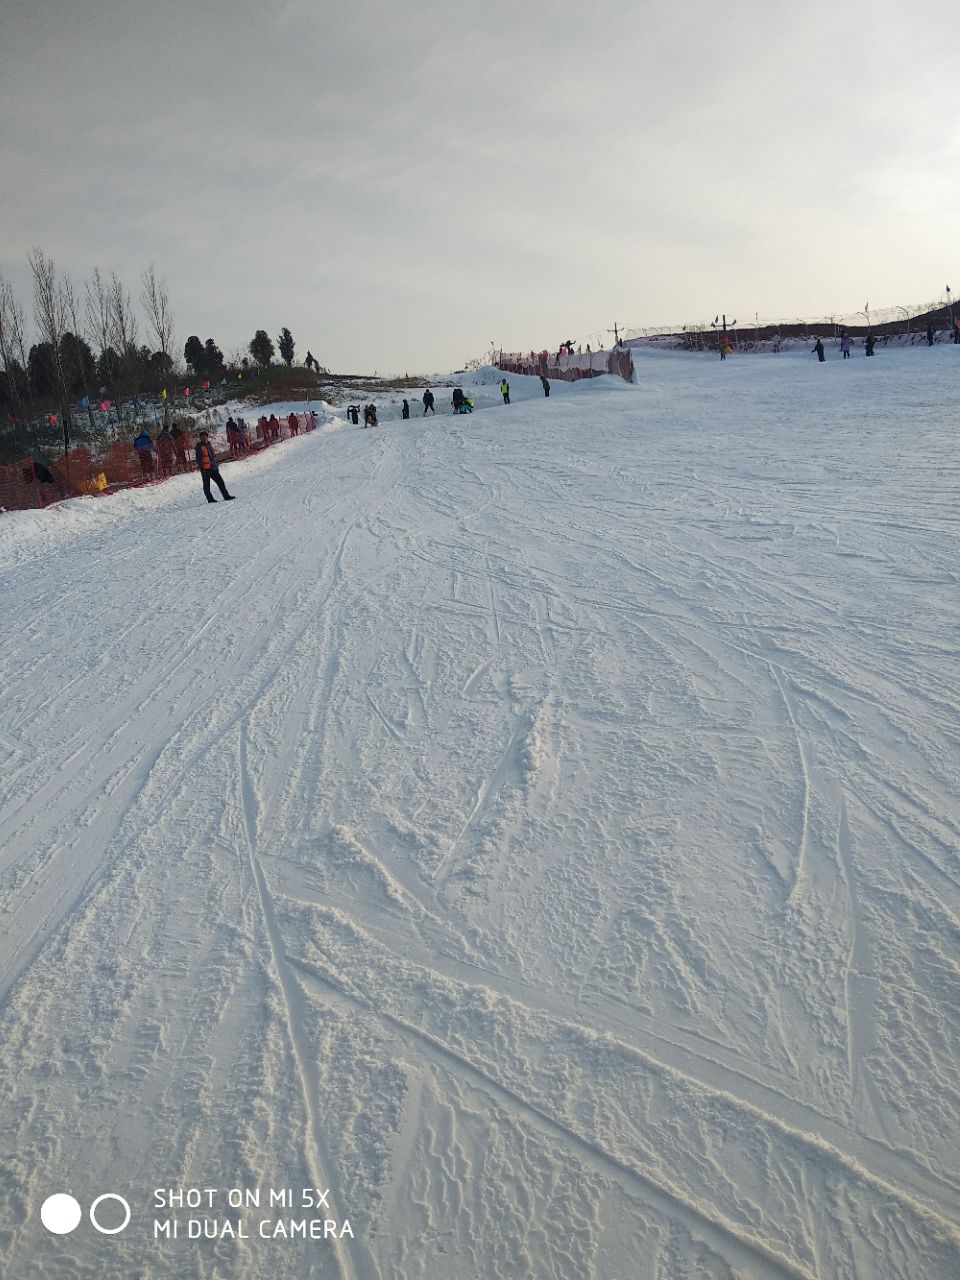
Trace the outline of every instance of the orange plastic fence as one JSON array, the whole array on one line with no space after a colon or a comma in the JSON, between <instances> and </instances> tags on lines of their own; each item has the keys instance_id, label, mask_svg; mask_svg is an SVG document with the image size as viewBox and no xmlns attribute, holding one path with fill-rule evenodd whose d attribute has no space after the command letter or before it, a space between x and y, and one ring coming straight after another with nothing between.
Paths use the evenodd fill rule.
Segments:
<instances>
[{"instance_id":1,"label":"orange plastic fence","mask_svg":"<svg viewBox=\"0 0 960 1280\"><path fill-rule=\"evenodd\" d=\"M138 451L128 441L119 441L100 449L76 448L56 461L42 462L29 457L11 464L0 465L0 513L18 510L39 509L70 497L107 494L126 488L158 483L176 474L196 470L195 451L198 433L185 433L170 445L164 440L153 440L150 451ZM252 456L263 449L315 428L317 424L313 414L301 413L279 418L276 430L259 431L256 423L247 423L245 444L232 430L229 439L225 429L207 430L219 461L238 460Z\"/></svg>"}]
</instances>

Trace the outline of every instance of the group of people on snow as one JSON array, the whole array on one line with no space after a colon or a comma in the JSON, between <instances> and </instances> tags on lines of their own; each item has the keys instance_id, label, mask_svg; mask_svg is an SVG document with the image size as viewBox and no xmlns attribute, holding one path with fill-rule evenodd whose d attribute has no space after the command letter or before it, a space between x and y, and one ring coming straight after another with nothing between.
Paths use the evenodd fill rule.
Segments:
<instances>
[{"instance_id":1,"label":"group of people on snow","mask_svg":"<svg viewBox=\"0 0 960 1280\"><path fill-rule=\"evenodd\" d=\"M363 417L363 427L379 426L376 406L372 403L362 407L356 404L349 404L346 408L347 419L355 426L360 424L361 412ZM461 387L457 386L452 390L451 405L453 413L459 415L473 412L475 407L473 400L466 395ZM422 395L423 416L436 415L436 399L433 391L427 386ZM499 388L505 406L511 403L509 382L503 376ZM409 400L405 398L401 401L400 419L405 421L411 419L411 408ZM545 398L550 396L550 381L542 374L540 378Z\"/></svg>"},{"instance_id":2,"label":"group of people on snow","mask_svg":"<svg viewBox=\"0 0 960 1280\"><path fill-rule=\"evenodd\" d=\"M953 344L960 344L960 315L952 321L951 330ZM928 322L926 330L926 335L928 346L933 346L935 343L935 334L932 323Z\"/></svg>"},{"instance_id":3,"label":"group of people on snow","mask_svg":"<svg viewBox=\"0 0 960 1280\"><path fill-rule=\"evenodd\" d=\"M843 360L851 358L852 346L852 340L846 330L841 330L839 345ZM876 338L872 333L868 333L864 342L864 354L869 357L873 357L875 353ZM825 362L825 347L821 338L817 337L811 354L816 354L820 363Z\"/></svg>"},{"instance_id":4,"label":"group of people on snow","mask_svg":"<svg viewBox=\"0 0 960 1280\"><path fill-rule=\"evenodd\" d=\"M188 438L180 426L165 424L154 441L146 427L141 428L133 443L143 477L158 475L163 478L188 470ZM217 484L225 500L232 500L223 483L215 450L206 429L200 429L194 452L196 465L201 475L204 493L210 503L216 501L210 490L211 482ZM225 425L230 458L238 458L245 455L253 448L244 419L230 416ZM269 416L261 415L255 433L262 444L280 439L282 427L275 413ZM301 428L301 416L292 411L285 422L290 436L299 436ZM307 416L307 430L317 427L317 414L312 410Z\"/></svg>"},{"instance_id":5,"label":"group of people on snow","mask_svg":"<svg viewBox=\"0 0 960 1280\"><path fill-rule=\"evenodd\" d=\"M839 332L839 346L843 360L851 359L853 342L846 329L841 328ZM874 357L877 338L872 332L868 332L864 340L864 355L868 357ZM811 354L816 354L820 363L825 361L825 347L822 339L817 337L814 346L811 350ZM952 323L950 330L953 343L960 345L960 315ZM932 322L928 322L926 329L926 338L928 346L935 346L936 336Z\"/></svg>"}]
</instances>

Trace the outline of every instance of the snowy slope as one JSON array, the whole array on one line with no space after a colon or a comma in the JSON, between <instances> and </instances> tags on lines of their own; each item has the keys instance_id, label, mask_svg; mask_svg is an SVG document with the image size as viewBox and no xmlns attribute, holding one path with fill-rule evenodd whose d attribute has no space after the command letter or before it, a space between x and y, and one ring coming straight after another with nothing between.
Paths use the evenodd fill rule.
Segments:
<instances>
[{"instance_id":1,"label":"snowy slope","mask_svg":"<svg viewBox=\"0 0 960 1280\"><path fill-rule=\"evenodd\" d=\"M338 424L224 472L239 501L210 512L195 479L0 520L3 598L0 735L0 1272L14 1277L481 1280L676 1280L687 1277L945 1280L960 1273L960 958L957 350L945 348L821 365L806 355L729 360L637 352L639 383L562 386L545 402L537 381L511 378L514 405L481 385L478 413L360 430ZM224 1210L226 1188L330 1188L324 1213L356 1234L334 1243L258 1238L258 1222L302 1212ZM155 1187L218 1189L205 1221L244 1220L251 1240L154 1239ZM47 1234L38 1207L52 1193L124 1195L133 1214L125 1232Z\"/></svg>"}]
</instances>

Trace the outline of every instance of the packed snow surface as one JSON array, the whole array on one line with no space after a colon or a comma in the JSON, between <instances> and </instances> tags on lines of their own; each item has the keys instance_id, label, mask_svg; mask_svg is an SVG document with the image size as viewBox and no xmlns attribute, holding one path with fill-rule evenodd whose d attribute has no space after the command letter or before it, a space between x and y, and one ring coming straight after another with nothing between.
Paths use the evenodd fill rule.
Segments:
<instances>
[{"instance_id":1,"label":"packed snow surface","mask_svg":"<svg viewBox=\"0 0 960 1280\"><path fill-rule=\"evenodd\" d=\"M211 512L195 475L136 492L0 518L3 607L0 652L0 1273L17 1279L340 1280L770 1280L943 1280L960 1274L960 672L958 348L817 361L807 354L731 359L637 352L638 385L603 380L542 394L539 381L510 378L514 404L502 406L492 370L476 378L474 415L428 417L401 423L384 398L379 430L351 429L331 411L322 430L223 471L239 501ZM322 1208L229 1207L227 1193L322 1192ZM71 1234L48 1233L39 1208L55 1192L75 1196L85 1216ZM129 1201L130 1225L106 1235L86 1215L105 1192ZM213 1190L213 1207L170 1209L170 1192ZM290 1238L291 1221L333 1221L327 1240ZM98 1208L100 1227L121 1225L121 1204ZM188 1219L220 1238L189 1239Z\"/></svg>"}]
</instances>

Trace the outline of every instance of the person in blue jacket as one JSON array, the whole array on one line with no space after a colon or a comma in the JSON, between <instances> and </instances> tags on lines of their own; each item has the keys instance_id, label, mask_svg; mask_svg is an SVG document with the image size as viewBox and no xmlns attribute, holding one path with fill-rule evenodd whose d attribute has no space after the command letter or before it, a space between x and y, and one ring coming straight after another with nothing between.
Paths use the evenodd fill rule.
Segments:
<instances>
[{"instance_id":1,"label":"person in blue jacket","mask_svg":"<svg viewBox=\"0 0 960 1280\"><path fill-rule=\"evenodd\" d=\"M153 460L154 452L154 447L151 437L144 427L134 440L134 445L144 477L152 475L154 470Z\"/></svg>"},{"instance_id":2,"label":"person in blue jacket","mask_svg":"<svg viewBox=\"0 0 960 1280\"><path fill-rule=\"evenodd\" d=\"M201 475L203 490L208 502L217 502L211 493L211 480L216 483L225 501L233 500L234 496L228 493L220 473L216 454L210 441L206 430L201 430L195 449L196 462Z\"/></svg>"}]
</instances>

